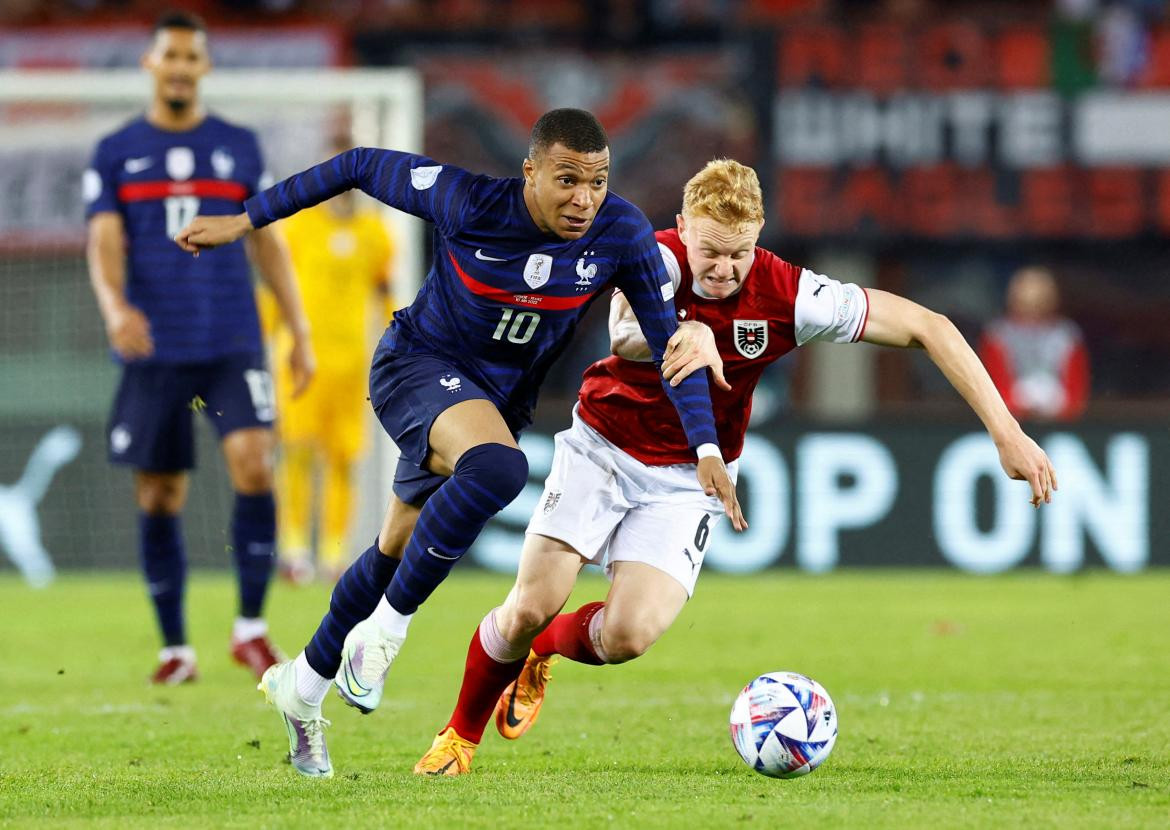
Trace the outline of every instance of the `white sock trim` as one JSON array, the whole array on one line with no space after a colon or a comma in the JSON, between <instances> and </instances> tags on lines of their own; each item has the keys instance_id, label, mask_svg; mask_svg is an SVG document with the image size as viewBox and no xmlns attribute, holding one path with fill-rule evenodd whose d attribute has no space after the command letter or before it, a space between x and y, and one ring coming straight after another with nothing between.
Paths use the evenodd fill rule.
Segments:
<instances>
[{"instance_id":1,"label":"white sock trim","mask_svg":"<svg viewBox=\"0 0 1170 830\"><path fill-rule=\"evenodd\" d=\"M479 626L479 639L485 653L493 660L502 664L513 663L527 656L529 649L529 645L518 645L507 640L500 631L496 622L496 614L499 608L494 608L484 617Z\"/></svg>"},{"instance_id":2,"label":"white sock trim","mask_svg":"<svg viewBox=\"0 0 1170 830\"><path fill-rule=\"evenodd\" d=\"M165 662L171 659L179 659L186 663L195 663L196 659L195 650L189 645L180 645L176 646L167 646L162 649L159 654L159 658L160 662Z\"/></svg>"},{"instance_id":3,"label":"white sock trim","mask_svg":"<svg viewBox=\"0 0 1170 830\"><path fill-rule=\"evenodd\" d=\"M589 639L592 646L599 659L606 663L610 662L609 658L602 644L602 630L604 621L605 607L601 607L590 620L588 630Z\"/></svg>"},{"instance_id":4,"label":"white sock trim","mask_svg":"<svg viewBox=\"0 0 1170 830\"><path fill-rule=\"evenodd\" d=\"M371 618L382 630L385 636L397 639L405 638L413 614L404 615L395 610L389 603L384 595L380 600Z\"/></svg>"},{"instance_id":5,"label":"white sock trim","mask_svg":"<svg viewBox=\"0 0 1170 830\"><path fill-rule=\"evenodd\" d=\"M233 623L232 638L234 642L246 642L255 638L265 636L268 632L268 623L262 618L251 618L237 617Z\"/></svg>"},{"instance_id":6,"label":"white sock trim","mask_svg":"<svg viewBox=\"0 0 1170 830\"><path fill-rule=\"evenodd\" d=\"M306 703L312 706L320 706L326 696L332 680L318 674L307 661L306 655L303 650L294 661L294 671L297 695Z\"/></svg>"}]
</instances>

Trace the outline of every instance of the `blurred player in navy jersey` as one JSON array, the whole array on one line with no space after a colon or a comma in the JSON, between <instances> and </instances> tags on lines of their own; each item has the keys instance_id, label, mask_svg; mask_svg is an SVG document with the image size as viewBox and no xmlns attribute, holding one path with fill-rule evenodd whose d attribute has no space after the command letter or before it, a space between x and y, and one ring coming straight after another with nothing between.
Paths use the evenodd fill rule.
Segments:
<instances>
[{"instance_id":1,"label":"blurred player in navy jersey","mask_svg":"<svg viewBox=\"0 0 1170 830\"><path fill-rule=\"evenodd\" d=\"M413 304L395 314L375 353L370 378L371 401L382 424L401 452L392 501L377 541L344 573L314 639L296 661L270 669L260 685L286 721L293 767L306 776L330 776L332 769L322 731L321 703L331 681L349 704L369 713L380 703L386 672L403 643L411 617L471 545L489 519L515 498L527 481L528 466L515 438L531 421L539 386L590 303L609 285L620 285L646 335L652 362L661 362L676 328L672 287L647 218L631 204L609 192L609 140L595 116L582 110L562 109L548 112L535 123L521 178L492 178L409 153L363 148L353 149L247 200L245 213L232 217L200 217L178 235L177 242L191 253L236 240L248 232L355 187L392 206L435 223L434 264ZM718 499L738 529L744 526L732 483L719 452L705 373L696 373L674 388L659 379L673 407L668 418L682 429L700 487Z\"/></svg>"},{"instance_id":2,"label":"blurred player in navy jersey","mask_svg":"<svg viewBox=\"0 0 1170 830\"><path fill-rule=\"evenodd\" d=\"M452 776L467 773L493 710L501 736L517 739L538 719L555 655L591 665L621 663L639 657L669 628L693 593L712 529L722 516L718 503L696 486L684 437L670 419L656 370L647 363L651 353L623 294L615 292L610 315L611 356L587 368L571 427L557 435L550 476L528 526L516 582L501 606L488 612L470 640L462 687L450 720L415 767L415 773ZM904 298L836 280L793 265L757 245L764 218L762 195L756 172L736 161L714 160L687 183L677 228L657 233L660 252L675 288L680 327L698 330L689 345L663 363L663 375L676 380L705 365L724 367L731 387L712 391L720 446L733 474L743 448L754 391L765 368L798 346L815 341L924 348L981 419L995 442L1008 476L1029 481L1033 505L1048 501L1057 483L1047 456L1013 419L973 351L950 321ZM605 602L593 602L561 615L582 567L589 562L604 565L613 582Z\"/></svg>"},{"instance_id":3,"label":"blurred player in navy jersey","mask_svg":"<svg viewBox=\"0 0 1170 830\"><path fill-rule=\"evenodd\" d=\"M239 584L239 610L231 635L231 656L259 676L278 659L261 612L274 564L275 517L272 462L274 405L271 378L265 365L248 259L244 244L233 244L195 260L175 248L173 236L197 214L233 214L263 186L264 166L255 134L207 113L198 101L198 82L210 69L206 29L198 17L176 12L160 17L142 63L155 82L149 111L100 141L82 183L89 225L88 257L90 276L114 354L123 368L109 423L110 461L133 467L139 517L141 561L165 644L153 682L175 684L196 678L195 650L188 644L183 607L186 565L180 522L194 460L193 411L203 411L218 431L235 495L230 537ZM275 296L295 339L288 359L299 390L308 385L314 366L305 317L284 247L270 229L249 238L248 252Z\"/></svg>"}]
</instances>

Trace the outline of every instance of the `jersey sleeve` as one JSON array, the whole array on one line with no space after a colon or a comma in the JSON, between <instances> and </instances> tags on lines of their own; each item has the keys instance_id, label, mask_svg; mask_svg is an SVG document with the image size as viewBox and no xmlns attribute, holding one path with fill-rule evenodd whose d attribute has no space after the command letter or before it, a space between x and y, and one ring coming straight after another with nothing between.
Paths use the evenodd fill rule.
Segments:
<instances>
[{"instance_id":1,"label":"jersey sleeve","mask_svg":"<svg viewBox=\"0 0 1170 830\"><path fill-rule=\"evenodd\" d=\"M246 201L245 207L254 227L258 228L324 201L344 191L356 188L390 206L432 222L443 235L450 235L463 225L472 210L472 188L478 178L457 167L440 164L423 156L390 150L370 148L355 148L282 181Z\"/></svg>"},{"instance_id":2,"label":"jersey sleeve","mask_svg":"<svg viewBox=\"0 0 1170 830\"><path fill-rule=\"evenodd\" d=\"M673 300L675 289L663 261L663 256L648 220L641 217L642 231L632 243L615 277L615 283L623 292L637 318L651 351L652 360L660 369L667 341L678 327ZM718 444L706 372L696 372L676 386L671 386L663 377L662 386L678 413L689 444L693 448L705 443Z\"/></svg>"},{"instance_id":3,"label":"jersey sleeve","mask_svg":"<svg viewBox=\"0 0 1170 830\"><path fill-rule=\"evenodd\" d=\"M84 172L82 178L82 196L85 203L85 214L87 219L100 212L118 211L120 207L117 197L117 182L115 176L117 160L109 139L104 139L97 146L89 166Z\"/></svg>"},{"instance_id":4,"label":"jersey sleeve","mask_svg":"<svg viewBox=\"0 0 1170 830\"><path fill-rule=\"evenodd\" d=\"M868 297L861 287L852 283L843 283L803 268L800 275L795 303L794 323L796 344L800 346L812 341L824 341L838 343L858 342L863 335L868 314Z\"/></svg>"}]
</instances>

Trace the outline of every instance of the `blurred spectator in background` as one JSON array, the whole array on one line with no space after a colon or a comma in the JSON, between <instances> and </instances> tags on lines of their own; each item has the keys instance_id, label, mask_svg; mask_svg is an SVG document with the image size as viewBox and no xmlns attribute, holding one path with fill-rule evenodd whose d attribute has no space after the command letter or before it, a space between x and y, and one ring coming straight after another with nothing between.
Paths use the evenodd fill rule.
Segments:
<instances>
[{"instance_id":1,"label":"blurred spectator in background","mask_svg":"<svg viewBox=\"0 0 1170 830\"><path fill-rule=\"evenodd\" d=\"M1085 410L1089 388L1089 360L1081 331L1077 324L1059 314L1059 291L1051 270L1042 267L1028 266L1017 271L1009 282L1006 300L1006 314L989 325L981 338L980 355L1008 407L1017 417L1067 421L1078 418Z\"/></svg>"},{"instance_id":2,"label":"blurred spectator in background","mask_svg":"<svg viewBox=\"0 0 1170 830\"><path fill-rule=\"evenodd\" d=\"M278 227L287 242L308 316L319 370L307 393L293 400L291 373L281 368L276 372L277 430L280 442L277 479L281 573L293 582L306 582L313 577L312 543L315 526L317 569L322 580L334 582L346 567L347 535L355 500L354 469L364 450L368 372L372 352L371 317L376 317L378 333L384 328L392 311L390 265L393 253L392 240L377 210L360 203L357 191L348 191L282 221ZM267 331L271 331L274 355L284 354L292 343L289 329L279 325L270 291L259 296ZM344 134L331 141L331 155L343 152L353 145Z\"/></svg>"}]
</instances>

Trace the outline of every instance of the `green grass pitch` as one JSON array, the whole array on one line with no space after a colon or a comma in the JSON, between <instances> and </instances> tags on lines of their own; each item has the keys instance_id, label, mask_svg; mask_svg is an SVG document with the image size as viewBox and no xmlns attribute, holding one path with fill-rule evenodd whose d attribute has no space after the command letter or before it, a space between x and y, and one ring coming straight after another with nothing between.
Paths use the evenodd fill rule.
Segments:
<instances>
[{"instance_id":1,"label":"green grass pitch","mask_svg":"<svg viewBox=\"0 0 1170 830\"><path fill-rule=\"evenodd\" d=\"M735 579L708 573L672 631L638 662L612 668L558 664L541 721L522 741L506 742L489 729L470 776L448 780L418 779L409 771L454 704L468 637L481 616L505 594L509 578L474 572L456 574L420 613L392 674L383 709L365 718L330 696L325 711L336 779L302 780L282 760L287 745L282 727L246 673L225 656L234 590L226 574L196 574L187 601L203 679L177 689L150 688L145 682L157 648L145 592L135 574L68 576L44 592L30 591L9 575L0 580L0 827L444 827L627 827L1095 828L1170 827L1170 572L1126 577L1097 572L1064 578L1028 572L983 579L949 572L872 572L815 577L786 571ZM793 781L768 780L744 767L728 740L727 716L734 694L757 673L781 669L801 670L822 682L837 701L841 733L832 757L813 775ZM274 632L289 651L299 649L326 608L327 589L276 587L270 604ZM572 602L602 596L604 581L589 576Z\"/></svg>"}]
</instances>

